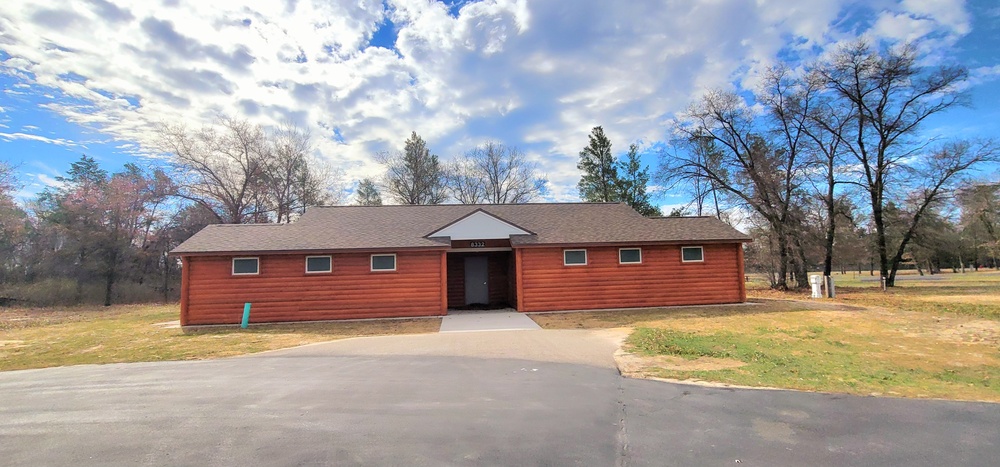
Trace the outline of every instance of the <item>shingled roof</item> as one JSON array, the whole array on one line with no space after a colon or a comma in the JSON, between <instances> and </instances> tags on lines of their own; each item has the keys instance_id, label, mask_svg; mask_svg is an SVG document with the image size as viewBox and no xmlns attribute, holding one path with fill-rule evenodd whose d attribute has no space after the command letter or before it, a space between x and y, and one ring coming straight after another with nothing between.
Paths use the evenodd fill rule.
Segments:
<instances>
[{"instance_id":1,"label":"shingled roof","mask_svg":"<svg viewBox=\"0 0 1000 467\"><path fill-rule=\"evenodd\" d=\"M512 205L464 205L348 206L312 207L293 224L209 225L173 250L174 254L230 253L432 248L450 248L448 238L428 238L428 235L457 220L481 210L535 234L511 236L512 246L716 242L742 242L751 240L747 236L714 217L679 217L645 218L626 205L619 203L539 203Z\"/></svg>"}]
</instances>

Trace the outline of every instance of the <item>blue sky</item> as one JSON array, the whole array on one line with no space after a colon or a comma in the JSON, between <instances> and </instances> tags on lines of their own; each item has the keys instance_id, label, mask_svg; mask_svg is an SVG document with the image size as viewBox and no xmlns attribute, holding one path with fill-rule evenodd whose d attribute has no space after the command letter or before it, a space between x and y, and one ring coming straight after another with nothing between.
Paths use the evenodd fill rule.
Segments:
<instances>
[{"instance_id":1,"label":"blue sky","mask_svg":"<svg viewBox=\"0 0 1000 467\"><path fill-rule=\"evenodd\" d=\"M378 151L399 149L411 131L417 131L446 160L490 138L520 147L550 179L549 200L576 200L577 160L591 127L602 124L620 153L633 141L645 150L644 162L656 167L656 149L671 137L671 120L699 95L710 88L752 88L760 72L779 59L809 60L860 34L887 40L921 40L927 64L958 63L969 67L971 107L955 109L928 122L926 136L981 138L1000 137L1000 5L984 0L826 1L769 0L659 1L490 1L370 0L258 2L214 2L87 0L0 3L0 158L19 166L23 200L52 184L82 153L94 157L111 172L130 161L158 165L155 126L165 123L202 127L221 114L244 116L269 126L289 121L311 130L317 155L343 171L347 184L380 171L372 156ZM669 192L660 203L671 207L687 200Z\"/></svg>"}]
</instances>

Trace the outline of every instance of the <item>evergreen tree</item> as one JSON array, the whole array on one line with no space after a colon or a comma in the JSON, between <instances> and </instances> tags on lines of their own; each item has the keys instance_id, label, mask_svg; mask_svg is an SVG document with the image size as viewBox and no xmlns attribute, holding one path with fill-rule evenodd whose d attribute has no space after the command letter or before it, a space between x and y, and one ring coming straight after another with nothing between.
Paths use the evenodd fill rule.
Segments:
<instances>
[{"instance_id":1,"label":"evergreen tree","mask_svg":"<svg viewBox=\"0 0 1000 467\"><path fill-rule=\"evenodd\" d=\"M658 207L653 206L650 201L650 197L646 190L649 180L648 166L642 167L637 145L631 144L625 158L618 161L618 168L621 175L617 182L620 201L626 203L642 215L648 217L662 215Z\"/></svg>"},{"instance_id":2,"label":"evergreen tree","mask_svg":"<svg viewBox=\"0 0 1000 467\"><path fill-rule=\"evenodd\" d=\"M355 192L356 204L362 206L382 206L382 200L379 192L373 180L369 178L365 178L360 181Z\"/></svg>"},{"instance_id":3,"label":"evergreen tree","mask_svg":"<svg viewBox=\"0 0 1000 467\"><path fill-rule=\"evenodd\" d=\"M413 132L410 138L406 140L404 153L383 153L378 156L379 161L385 165L387 169L384 180L384 185L390 196L402 204L439 204L447 198L444 180L444 171L439 162L438 156L431 154L423 139Z\"/></svg>"},{"instance_id":4,"label":"evergreen tree","mask_svg":"<svg viewBox=\"0 0 1000 467\"><path fill-rule=\"evenodd\" d=\"M606 136L601 125L593 128L589 140L589 144L580 153L580 160L577 167L584 172L578 184L579 195L584 201L593 202L612 202L619 201L617 185L618 179L616 161L611 152L611 142Z\"/></svg>"}]
</instances>

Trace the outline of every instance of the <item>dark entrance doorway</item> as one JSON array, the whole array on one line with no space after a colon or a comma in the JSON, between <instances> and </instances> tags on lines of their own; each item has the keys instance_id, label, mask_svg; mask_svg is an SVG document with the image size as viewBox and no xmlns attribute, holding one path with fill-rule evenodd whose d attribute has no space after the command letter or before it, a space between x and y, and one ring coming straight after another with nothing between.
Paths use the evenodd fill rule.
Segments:
<instances>
[{"instance_id":1,"label":"dark entrance doorway","mask_svg":"<svg viewBox=\"0 0 1000 467\"><path fill-rule=\"evenodd\" d=\"M514 262L512 250L503 251L470 251L450 252L447 256L447 303L449 309L496 309L514 306L515 286Z\"/></svg>"},{"instance_id":2,"label":"dark entrance doorway","mask_svg":"<svg viewBox=\"0 0 1000 467\"><path fill-rule=\"evenodd\" d=\"M488 258L485 256L468 256L464 258L464 271L465 305L489 304L489 283Z\"/></svg>"}]
</instances>

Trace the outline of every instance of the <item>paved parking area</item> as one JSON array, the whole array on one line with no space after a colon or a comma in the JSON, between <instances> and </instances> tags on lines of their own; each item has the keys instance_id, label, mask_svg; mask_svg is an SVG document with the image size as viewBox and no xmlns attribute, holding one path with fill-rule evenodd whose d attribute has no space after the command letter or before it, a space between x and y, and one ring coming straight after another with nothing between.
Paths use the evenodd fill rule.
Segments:
<instances>
[{"instance_id":1,"label":"paved parking area","mask_svg":"<svg viewBox=\"0 0 1000 467\"><path fill-rule=\"evenodd\" d=\"M579 331L458 333L348 340L223 360L84 366L0 373L0 465L55 465L406 465L411 466L466 465L736 465L840 465L993 465L1000 452L1000 405L702 387L622 378L609 362L614 335Z\"/></svg>"}]
</instances>

